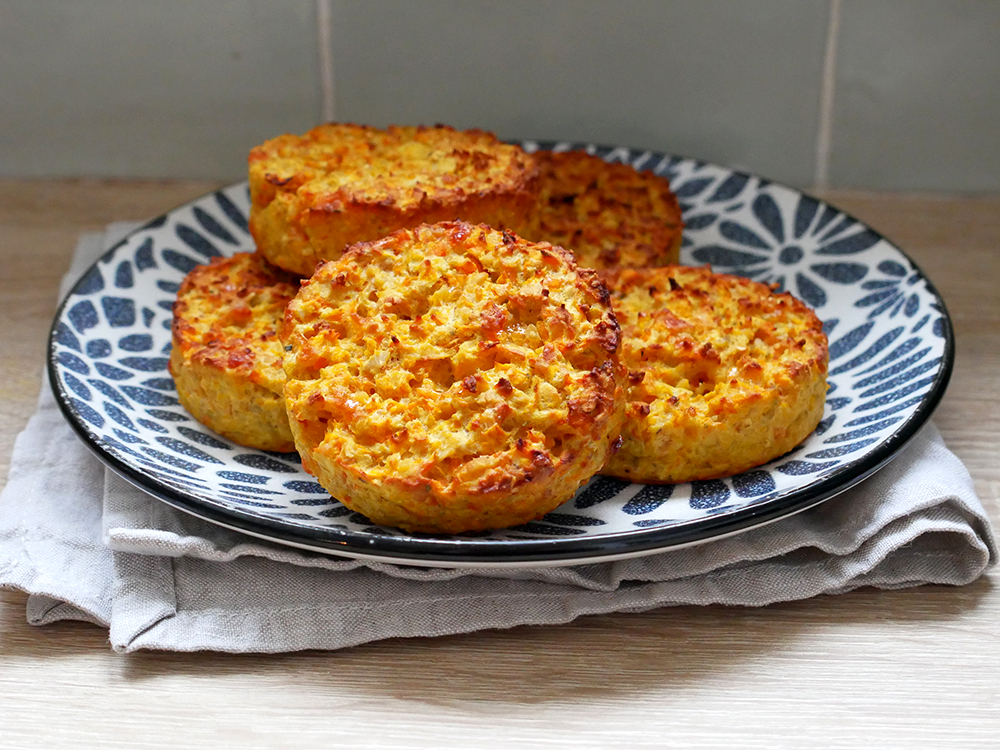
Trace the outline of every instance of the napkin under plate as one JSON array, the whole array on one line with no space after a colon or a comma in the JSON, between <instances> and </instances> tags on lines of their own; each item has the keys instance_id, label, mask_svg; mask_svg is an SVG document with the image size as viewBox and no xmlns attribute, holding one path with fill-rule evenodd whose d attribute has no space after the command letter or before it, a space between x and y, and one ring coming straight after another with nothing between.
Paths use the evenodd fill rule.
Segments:
<instances>
[{"instance_id":1,"label":"napkin under plate","mask_svg":"<svg viewBox=\"0 0 1000 750\"><path fill-rule=\"evenodd\" d=\"M582 566L461 570L402 566L321 555L265 542L213 525L173 509L107 470L65 422L45 381L35 413L15 444L8 483L0 498L0 585L28 591L27 620L40 625L64 619L85 620L106 627L114 650L160 649L181 651L280 652L307 649L335 649L391 637L433 636L528 624L559 624L587 614L641 611L664 606L714 604L752 606L845 592L863 586L893 589L930 583L960 585L974 581L996 562L997 550L990 522L963 464L947 449L933 424L926 425L887 467L855 487L807 511L746 532L691 547L636 558ZM134 226L119 224L81 238L62 292L108 247Z\"/></svg>"}]
</instances>

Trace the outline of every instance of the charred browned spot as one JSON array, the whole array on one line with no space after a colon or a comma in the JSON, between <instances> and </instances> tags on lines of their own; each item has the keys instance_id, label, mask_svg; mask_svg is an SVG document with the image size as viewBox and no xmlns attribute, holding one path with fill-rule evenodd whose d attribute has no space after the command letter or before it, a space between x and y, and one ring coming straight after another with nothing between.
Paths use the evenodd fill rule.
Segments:
<instances>
[{"instance_id":1,"label":"charred browned spot","mask_svg":"<svg viewBox=\"0 0 1000 750\"><path fill-rule=\"evenodd\" d=\"M607 386L613 385L615 372L615 365L610 361L604 361L591 371L590 375Z\"/></svg>"},{"instance_id":2,"label":"charred browned spot","mask_svg":"<svg viewBox=\"0 0 1000 750\"><path fill-rule=\"evenodd\" d=\"M497 336L501 330L505 327L510 317L507 310L494 302L491 302L489 306L481 313L480 317L482 329L484 333L492 337Z\"/></svg>"},{"instance_id":3,"label":"charred browned spot","mask_svg":"<svg viewBox=\"0 0 1000 750\"><path fill-rule=\"evenodd\" d=\"M571 398L568 403L568 422L574 429L582 431L592 424L605 405L605 396L596 389L591 388L579 396Z\"/></svg>"},{"instance_id":4,"label":"charred browned spot","mask_svg":"<svg viewBox=\"0 0 1000 750\"><path fill-rule=\"evenodd\" d=\"M311 206L307 209L307 213L312 214L316 213L321 214L333 214L342 213L345 208L345 201L340 198L330 198L324 202L315 204ZM356 205L356 201L348 201L348 205Z\"/></svg>"},{"instance_id":5,"label":"charred browned spot","mask_svg":"<svg viewBox=\"0 0 1000 750\"><path fill-rule=\"evenodd\" d=\"M244 368L252 366L255 358L251 349L244 347L230 352L227 361L228 367L232 369Z\"/></svg>"},{"instance_id":6,"label":"charred browned spot","mask_svg":"<svg viewBox=\"0 0 1000 750\"><path fill-rule=\"evenodd\" d=\"M584 281L590 290L602 304L609 304L611 299L611 294L608 288L597 272L591 269L580 269L580 273Z\"/></svg>"},{"instance_id":7,"label":"charred browned spot","mask_svg":"<svg viewBox=\"0 0 1000 750\"><path fill-rule=\"evenodd\" d=\"M453 239L457 242L461 242L468 238L472 231L472 227L465 223L458 223L451 233Z\"/></svg>"},{"instance_id":8,"label":"charred browned spot","mask_svg":"<svg viewBox=\"0 0 1000 750\"><path fill-rule=\"evenodd\" d=\"M547 452L536 450L532 450L530 453L530 457L533 465L537 468L542 469L551 467L553 465L552 461Z\"/></svg>"},{"instance_id":9,"label":"charred browned spot","mask_svg":"<svg viewBox=\"0 0 1000 750\"><path fill-rule=\"evenodd\" d=\"M677 291L682 289L682 286L672 277L670 277L669 280L670 287L672 291Z\"/></svg>"},{"instance_id":10,"label":"charred browned spot","mask_svg":"<svg viewBox=\"0 0 1000 750\"><path fill-rule=\"evenodd\" d=\"M706 342L698 349L700 356L706 359L717 362L721 362L721 358L718 352L714 348L710 342Z\"/></svg>"},{"instance_id":11,"label":"charred browned spot","mask_svg":"<svg viewBox=\"0 0 1000 750\"><path fill-rule=\"evenodd\" d=\"M175 340L179 340L187 330L193 329L193 327L188 324L179 316L184 313L178 313L178 303L174 302L174 318L172 319L171 328L172 335Z\"/></svg>"},{"instance_id":12,"label":"charred browned spot","mask_svg":"<svg viewBox=\"0 0 1000 750\"><path fill-rule=\"evenodd\" d=\"M618 350L621 342L621 334L620 327L614 318L610 316L610 322L600 321L595 326L595 331L599 344L608 352L612 354Z\"/></svg>"},{"instance_id":13,"label":"charred browned spot","mask_svg":"<svg viewBox=\"0 0 1000 750\"><path fill-rule=\"evenodd\" d=\"M489 168L491 164L496 159L493 155L480 151L472 152L471 159L471 166L476 170L482 170L484 171Z\"/></svg>"},{"instance_id":14,"label":"charred browned spot","mask_svg":"<svg viewBox=\"0 0 1000 750\"><path fill-rule=\"evenodd\" d=\"M293 180L293 176L282 178L272 173L265 173L264 177L265 181L272 185L281 187L286 185Z\"/></svg>"},{"instance_id":15,"label":"charred browned spot","mask_svg":"<svg viewBox=\"0 0 1000 750\"><path fill-rule=\"evenodd\" d=\"M480 493L487 494L502 492L506 492L512 489L514 483L512 477L508 476L501 476L503 477L485 479L479 483L477 488Z\"/></svg>"},{"instance_id":16,"label":"charred browned spot","mask_svg":"<svg viewBox=\"0 0 1000 750\"><path fill-rule=\"evenodd\" d=\"M633 385L639 385L644 379L646 374L645 371L628 371L628 377L629 383Z\"/></svg>"}]
</instances>

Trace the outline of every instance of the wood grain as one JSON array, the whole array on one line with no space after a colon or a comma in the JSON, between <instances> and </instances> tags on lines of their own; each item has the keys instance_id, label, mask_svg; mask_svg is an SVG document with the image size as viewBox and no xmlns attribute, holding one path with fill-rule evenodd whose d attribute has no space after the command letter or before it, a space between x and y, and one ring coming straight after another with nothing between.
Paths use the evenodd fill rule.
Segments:
<instances>
[{"instance_id":1,"label":"wood grain","mask_svg":"<svg viewBox=\"0 0 1000 750\"><path fill-rule=\"evenodd\" d=\"M397 748L496 747L646 748L671 746L717 748L995 748L1000 742L1000 596L993 573L964 588L928 587L896 592L865 591L761 608L671 608L640 614L587 617L561 627L529 627L434 639L385 641L335 653L309 652L275 656L149 653L121 656L110 651L105 631L79 622L32 628L24 621L24 594L0 591L0 747L152 748L211 744L252 748L329 746ZM1000 513L1000 197L967 198L836 193L825 196L902 246L940 289L956 325L957 359L952 384L934 418L950 447L965 461L995 522ZM56 289L79 232L122 219L146 220L216 186L206 183L0 182L0 308L3 342L0 352L0 469L5 477L13 441L34 408Z\"/></svg>"}]
</instances>

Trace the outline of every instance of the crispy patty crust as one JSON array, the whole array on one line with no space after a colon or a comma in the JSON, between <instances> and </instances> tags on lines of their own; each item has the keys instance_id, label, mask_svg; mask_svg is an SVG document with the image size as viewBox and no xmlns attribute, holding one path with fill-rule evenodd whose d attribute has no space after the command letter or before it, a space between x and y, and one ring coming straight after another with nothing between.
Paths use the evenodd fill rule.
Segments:
<instances>
[{"instance_id":1,"label":"crispy patty crust","mask_svg":"<svg viewBox=\"0 0 1000 750\"><path fill-rule=\"evenodd\" d=\"M540 151L535 154L539 167L539 197L535 211L536 228L531 236L572 250L581 266L597 269L660 266L678 262L683 225L680 207L667 179L648 171L639 171L627 164L606 162L583 151L554 152Z\"/></svg>"},{"instance_id":2,"label":"crispy patty crust","mask_svg":"<svg viewBox=\"0 0 1000 750\"><path fill-rule=\"evenodd\" d=\"M618 362L619 330L605 286L593 271L579 269L570 253L549 244L524 241L513 234L463 222L444 222L395 232L382 240L351 246L340 260L321 265L287 308L284 330L287 405L294 439L306 469L336 498L376 522L415 532L449 533L505 527L537 519L565 501L605 463L620 431L624 402L624 371Z\"/></svg>"},{"instance_id":3,"label":"crispy patty crust","mask_svg":"<svg viewBox=\"0 0 1000 750\"><path fill-rule=\"evenodd\" d=\"M283 400L284 374L282 367L283 352L278 332L286 306L298 290L299 278L272 266L256 253L239 253L228 259L218 258L191 271L182 282L174 308L170 368L182 404L198 421L240 445L271 451L293 451L294 447Z\"/></svg>"},{"instance_id":4,"label":"crispy patty crust","mask_svg":"<svg viewBox=\"0 0 1000 750\"><path fill-rule=\"evenodd\" d=\"M458 131L450 127L390 127L385 130L350 124L325 124L300 135L284 134L252 149L249 156L249 183L251 196L250 229L259 250L274 264L307 277L321 261L336 259L348 244L378 239L398 229L455 218L522 232L537 196L537 167L532 157L517 146L502 143L493 134L478 130Z\"/></svg>"},{"instance_id":5,"label":"crispy patty crust","mask_svg":"<svg viewBox=\"0 0 1000 750\"><path fill-rule=\"evenodd\" d=\"M778 294L765 285L739 277L712 273L709 268L669 267L625 270L604 274L623 333L622 361L629 371L628 401L622 448L612 458L602 473L642 483L671 483L717 478L743 472L790 451L811 433L824 413L829 346L820 321L812 311L788 293Z\"/></svg>"}]
</instances>

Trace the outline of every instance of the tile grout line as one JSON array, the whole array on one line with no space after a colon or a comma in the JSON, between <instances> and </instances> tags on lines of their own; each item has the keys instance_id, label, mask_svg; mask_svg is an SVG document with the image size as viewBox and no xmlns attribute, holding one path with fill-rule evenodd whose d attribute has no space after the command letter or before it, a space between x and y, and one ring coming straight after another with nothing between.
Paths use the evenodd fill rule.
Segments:
<instances>
[{"instance_id":1,"label":"tile grout line","mask_svg":"<svg viewBox=\"0 0 1000 750\"><path fill-rule=\"evenodd\" d=\"M816 157L814 181L814 188L821 190L829 187L829 171L832 137L832 124L836 78L836 64L841 12L841 0L830 0L830 9L822 73L820 98L819 121L816 142Z\"/></svg>"},{"instance_id":2,"label":"tile grout line","mask_svg":"<svg viewBox=\"0 0 1000 750\"><path fill-rule=\"evenodd\" d=\"M335 88L334 69L332 49L332 19L331 0L316 0L316 12L321 88L321 115L324 122L332 122L335 117Z\"/></svg>"}]
</instances>

